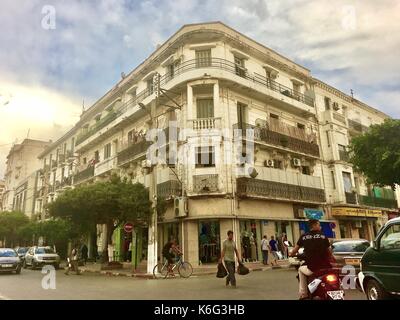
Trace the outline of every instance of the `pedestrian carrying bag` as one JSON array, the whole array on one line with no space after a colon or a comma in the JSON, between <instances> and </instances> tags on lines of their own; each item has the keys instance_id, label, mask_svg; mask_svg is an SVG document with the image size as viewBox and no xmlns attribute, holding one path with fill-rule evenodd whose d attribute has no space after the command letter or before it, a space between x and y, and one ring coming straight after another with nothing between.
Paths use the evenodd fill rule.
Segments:
<instances>
[{"instance_id":1,"label":"pedestrian carrying bag","mask_svg":"<svg viewBox=\"0 0 400 320\"><path fill-rule=\"evenodd\" d=\"M217 273L216 277L218 278L222 278L226 277L228 273L227 273L226 269L223 264L224 263L219 263L217 269Z\"/></svg>"},{"instance_id":2,"label":"pedestrian carrying bag","mask_svg":"<svg viewBox=\"0 0 400 320\"><path fill-rule=\"evenodd\" d=\"M239 275L245 275L249 273L250 272L249 270L244 264L240 263L239 264L237 271Z\"/></svg>"}]
</instances>

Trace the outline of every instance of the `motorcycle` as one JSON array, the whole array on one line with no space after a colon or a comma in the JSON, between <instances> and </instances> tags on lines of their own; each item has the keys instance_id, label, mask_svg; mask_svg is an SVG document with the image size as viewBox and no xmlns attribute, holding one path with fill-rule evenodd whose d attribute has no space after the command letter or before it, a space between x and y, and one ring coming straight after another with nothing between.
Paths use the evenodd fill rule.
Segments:
<instances>
[{"instance_id":1,"label":"motorcycle","mask_svg":"<svg viewBox=\"0 0 400 320\"><path fill-rule=\"evenodd\" d=\"M338 272L333 269L322 269L318 271L313 273L313 275L307 277L308 291L308 296L310 300L344 300L344 290L342 290L340 277ZM305 253L296 255L296 258L301 261L300 264L295 266L297 271L301 267L299 266L305 265ZM299 275L297 274L296 278L299 280Z\"/></svg>"}]
</instances>

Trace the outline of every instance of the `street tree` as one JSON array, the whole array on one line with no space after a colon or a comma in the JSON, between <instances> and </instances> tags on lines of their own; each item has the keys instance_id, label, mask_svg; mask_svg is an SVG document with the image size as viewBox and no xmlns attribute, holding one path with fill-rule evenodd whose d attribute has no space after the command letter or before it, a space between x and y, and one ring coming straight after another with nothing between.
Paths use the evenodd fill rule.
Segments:
<instances>
[{"instance_id":1,"label":"street tree","mask_svg":"<svg viewBox=\"0 0 400 320\"><path fill-rule=\"evenodd\" d=\"M20 234L19 230L23 227L29 224L29 219L24 213L16 211L6 211L0 213L0 239L4 241L4 246L8 246L13 247L19 244L19 234Z\"/></svg>"},{"instance_id":2,"label":"street tree","mask_svg":"<svg viewBox=\"0 0 400 320\"><path fill-rule=\"evenodd\" d=\"M142 184L138 183L134 184L113 174L109 181L102 181L91 184L79 186L63 193L52 203L47 207L51 216L67 219L74 225L79 226L80 230L88 229L95 224L104 224L107 226L106 243L102 256L104 262L108 262L108 246L112 241L112 235L117 226L122 222L127 221L131 221L134 223L148 223L150 219L152 211L152 203L149 199L149 195L148 191ZM165 210L162 200L159 202L160 211Z\"/></svg>"},{"instance_id":3,"label":"street tree","mask_svg":"<svg viewBox=\"0 0 400 320\"><path fill-rule=\"evenodd\" d=\"M389 185L394 189L396 184L400 184L400 120L392 119L386 119L382 124L376 125L372 125L367 132L352 139L349 149L351 157L351 161L355 167L356 170L364 174L370 184L382 185Z\"/></svg>"}]
</instances>

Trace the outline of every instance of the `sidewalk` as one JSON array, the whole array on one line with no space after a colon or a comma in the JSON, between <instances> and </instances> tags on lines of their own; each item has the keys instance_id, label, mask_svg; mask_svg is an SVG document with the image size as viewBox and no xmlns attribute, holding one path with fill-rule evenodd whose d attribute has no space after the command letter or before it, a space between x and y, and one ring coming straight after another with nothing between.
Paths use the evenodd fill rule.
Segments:
<instances>
[{"instance_id":1,"label":"sidewalk","mask_svg":"<svg viewBox=\"0 0 400 320\"><path fill-rule=\"evenodd\" d=\"M88 263L84 266L79 267L82 273L94 273L107 276L116 276L137 278L148 279L153 279L153 274L147 274L147 266L145 261L140 264L135 271L130 263L123 263L123 269L107 270L101 270L101 263ZM263 265L261 262L254 262L244 263L246 267L250 269L251 272L258 271L263 271L271 269L288 268L289 266L288 260L278 260L278 266ZM209 264L193 267L193 276L216 275L217 269L217 264Z\"/></svg>"}]
</instances>

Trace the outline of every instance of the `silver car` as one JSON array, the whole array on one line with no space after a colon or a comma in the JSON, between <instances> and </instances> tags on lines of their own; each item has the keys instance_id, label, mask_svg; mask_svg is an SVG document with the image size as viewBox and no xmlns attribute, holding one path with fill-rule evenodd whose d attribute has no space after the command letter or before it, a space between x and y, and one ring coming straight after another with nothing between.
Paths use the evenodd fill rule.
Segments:
<instances>
[{"instance_id":1,"label":"silver car","mask_svg":"<svg viewBox=\"0 0 400 320\"><path fill-rule=\"evenodd\" d=\"M35 246L30 248L26 253L24 262L23 267L26 268L30 265L32 269L36 269L38 267L46 265L53 265L58 270L60 263L60 256L50 247L39 247Z\"/></svg>"},{"instance_id":2,"label":"silver car","mask_svg":"<svg viewBox=\"0 0 400 320\"><path fill-rule=\"evenodd\" d=\"M21 261L17 253L14 249L8 248L0 248L0 272L11 272L15 271L19 275L21 271Z\"/></svg>"}]
</instances>

